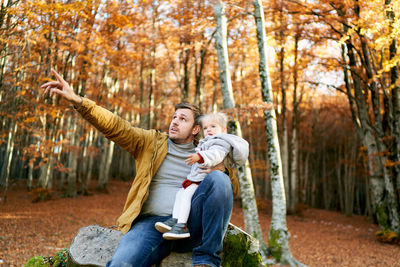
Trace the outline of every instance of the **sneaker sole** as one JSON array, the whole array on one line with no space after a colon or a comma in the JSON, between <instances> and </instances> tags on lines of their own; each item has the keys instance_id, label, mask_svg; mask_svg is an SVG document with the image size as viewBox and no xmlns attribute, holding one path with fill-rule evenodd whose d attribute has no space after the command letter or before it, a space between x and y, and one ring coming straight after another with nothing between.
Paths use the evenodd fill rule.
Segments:
<instances>
[{"instance_id":1,"label":"sneaker sole","mask_svg":"<svg viewBox=\"0 0 400 267\"><path fill-rule=\"evenodd\" d=\"M155 225L156 230L162 233L164 233L169 231L173 228L161 222L157 222Z\"/></svg>"},{"instance_id":2,"label":"sneaker sole","mask_svg":"<svg viewBox=\"0 0 400 267\"><path fill-rule=\"evenodd\" d=\"M171 240L182 239L190 237L190 233L179 234L169 233L165 233L164 235L163 233L163 238L167 240Z\"/></svg>"}]
</instances>

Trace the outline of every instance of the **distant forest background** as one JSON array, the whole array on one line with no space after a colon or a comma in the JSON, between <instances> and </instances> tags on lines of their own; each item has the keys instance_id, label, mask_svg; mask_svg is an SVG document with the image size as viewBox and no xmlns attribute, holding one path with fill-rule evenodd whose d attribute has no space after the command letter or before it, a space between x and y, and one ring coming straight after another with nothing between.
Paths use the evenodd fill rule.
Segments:
<instances>
[{"instance_id":1,"label":"distant forest background","mask_svg":"<svg viewBox=\"0 0 400 267\"><path fill-rule=\"evenodd\" d=\"M4 202L8 188L14 184L26 184L29 190L37 188L62 191L69 197L87 193L92 183L105 190L109 179L132 180L135 173L134 158L109 141L80 117L72 107L57 98L44 98L40 85L52 79L50 71L53 67L71 84L76 92L92 100L139 127L167 130L175 103L185 101L199 105L203 112L224 111L220 88L217 52L215 46L215 18L211 1L89 0L37 1L1 0L0 16L0 180ZM398 48L400 1L319 0L315 1L289 0L284 1L272 0L264 3L269 62L277 121L287 202L343 212L348 215L359 214L381 219L377 214L386 214L386 220L378 223L399 232L398 214L400 183L400 106L398 68L400 56ZM250 142L250 162L256 197L271 199L270 179L263 112L265 108L261 95L258 66L259 58L255 26L251 2L230 0L225 2L228 21L228 38L230 69L236 108L244 138Z\"/></svg>"}]
</instances>

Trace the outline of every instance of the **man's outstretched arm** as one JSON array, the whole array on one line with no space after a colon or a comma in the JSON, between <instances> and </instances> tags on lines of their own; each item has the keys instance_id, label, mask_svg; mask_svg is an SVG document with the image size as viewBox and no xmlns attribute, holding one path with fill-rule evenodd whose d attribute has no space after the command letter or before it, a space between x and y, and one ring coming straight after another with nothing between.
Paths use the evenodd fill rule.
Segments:
<instances>
[{"instance_id":1,"label":"man's outstretched arm","mask_svg":"<svg viewBox=\"0 0 400 267\"><path fill-rule=\"evenodd\" d=\"M138 157L139 153L142 153L144 147L148 147L155 139L156 131L146 130L132 126L131 123L125 120L108 110L97 105L92 101L88 99L82 98L75 93L69 85L56 71L52 70L52 73L56 76L56 81L52 81L44 84L41 87L45 89L43 94L52 96L56 94L60 96L74 105L76 109L82 116L86 120L103 133L105 137L111 140L130 153L136 158Z\"/></svg>"}]
</instances>

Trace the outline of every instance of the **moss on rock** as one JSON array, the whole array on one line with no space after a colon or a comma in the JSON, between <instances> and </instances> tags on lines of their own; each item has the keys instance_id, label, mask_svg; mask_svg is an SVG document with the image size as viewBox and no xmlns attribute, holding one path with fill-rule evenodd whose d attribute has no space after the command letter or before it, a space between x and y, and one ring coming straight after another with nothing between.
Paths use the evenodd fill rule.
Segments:
<instances>
[{"instance_id":1,"label":"moss on rock","mask_svg":"<svg viewBox=\"0 0 400 267\"><path fill-rule=\"evenodd\" d=\"M56 256L50 257L36 256L29 259L27 263L23 266L28 267L63 267L67 266L67 258L68 256L67 249L64 249L64 250L57 252Z\"/></svg>"},{"instance_id":2,"label":"moss on rock","mask_svg":"<svg viewBox=\"0 0 400 267\"><path fill-rule=\"evenodd\" d=\"M230 225L228 229L228 233L225 237L223 246L222 261L222 266L227 267L236 267L240 266L253 267L263 266L262 262L262 258L260 252L259 253L258 241L239 229L235 228Z\"/></svg>"},{"instance_id":3,"label":"moss on rock","mask_svg":"<svg viewBox=\"0 0 400 267\"><path fill-rule=\"evenodd\" d=\"M49 266L49 265L45 263L45 258L42 256L35 256L28 260L28 262L23 266L28 267L45 267Z\"/></svg>"}]
</instances>

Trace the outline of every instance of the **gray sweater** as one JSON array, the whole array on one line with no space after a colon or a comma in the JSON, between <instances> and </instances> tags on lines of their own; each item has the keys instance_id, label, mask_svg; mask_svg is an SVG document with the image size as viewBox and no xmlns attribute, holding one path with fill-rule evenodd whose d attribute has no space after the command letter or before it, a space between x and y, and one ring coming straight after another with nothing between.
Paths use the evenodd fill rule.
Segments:
<instances>
[{"instance_id":1,"label":"gray sweater","mask_svg":"<svg viewBox=\"0 0 400 267\"><path fill-rule=\"evenodd\" d=\"M185 163L185 160L188 155L195 153L195 147L193 143L181 144L176 144L168 138L168 152L163 162L151 181L149 192L149 196L143 206L141 213L142 214L166 216L172 214L173 207L176 193L182 186L182 183L186 178L190 171L190 166Z\"/></svg>"}]
</instances>

